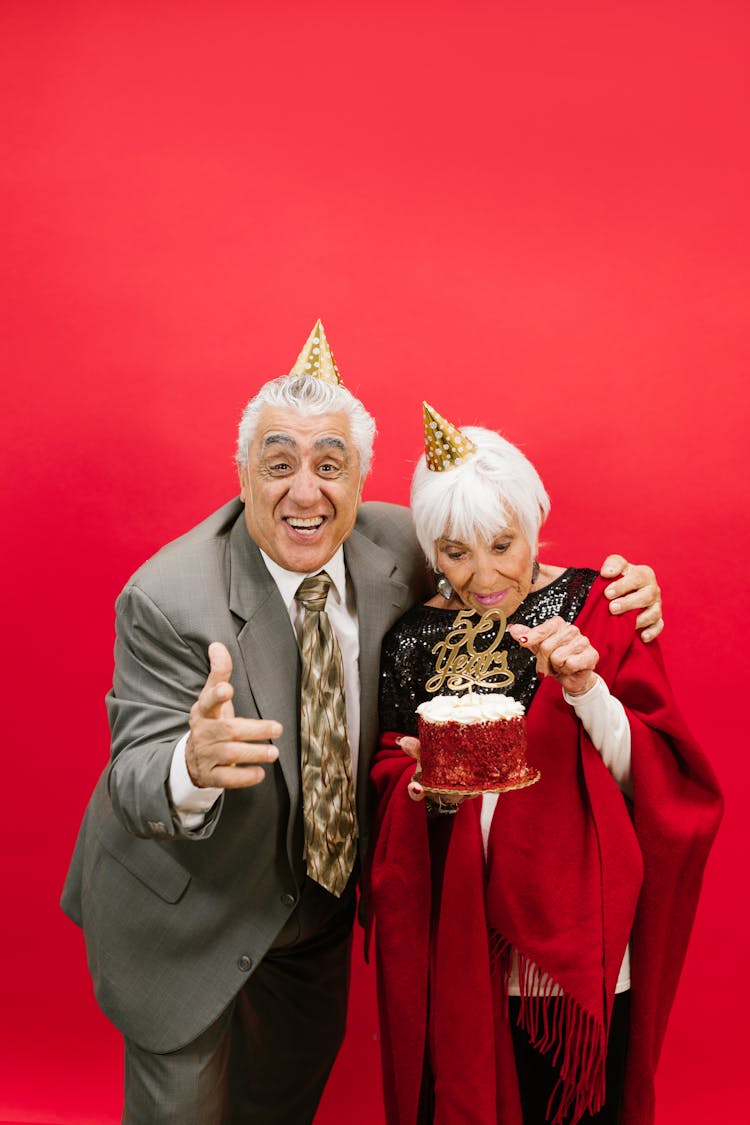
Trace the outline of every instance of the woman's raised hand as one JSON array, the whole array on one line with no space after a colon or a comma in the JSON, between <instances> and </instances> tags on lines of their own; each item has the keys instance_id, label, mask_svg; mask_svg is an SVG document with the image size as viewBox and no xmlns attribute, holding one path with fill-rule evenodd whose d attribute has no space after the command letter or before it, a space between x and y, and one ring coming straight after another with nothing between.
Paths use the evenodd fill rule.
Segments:
<instances>
[{"instance_id":1,"label":"woman's raised hand","mask_svg":"<svg viewBox=\"0 0 750 1125\"><path fill-rule=\"evenodd\" d=\"M535 628L519 624L509 625L508 632L520 645L531 650L536 657L537 670L540 674L553 676L570 695L581 694L591 688L596 681L595 670L599 655L591 643L574 624L566 622L559 616L553 616Z\"/></svg>"}]
</instances>

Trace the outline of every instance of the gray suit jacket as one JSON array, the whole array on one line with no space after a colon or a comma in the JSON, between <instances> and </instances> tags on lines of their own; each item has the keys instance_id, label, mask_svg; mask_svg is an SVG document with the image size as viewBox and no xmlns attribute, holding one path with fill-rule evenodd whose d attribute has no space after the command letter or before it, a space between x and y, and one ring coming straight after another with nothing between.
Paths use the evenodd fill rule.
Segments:
<instances>
[{"instance_id":1,"label":"gray suit jacket","mask_svg":"<svg viewBox=\"0 0 750 1125\"><path fill-rule=\"evenodd\" d=\"M105 1014L129 1037L149 1050L166 1053L193 1041L225 1009L291 916L303 878L298 702L299 656L293 629L278 591L246 529L241 502L235 500L152 558L134 575L118 599L114 684L107 700L112 734L112 759L93 793L82 824L62 898L63 910L84 929L89 963L97 998ZM171 814L166 788L174 745L187 728L188 713L208 674L207 646L213 640L223 641L232 656L236 714L278 719L285 729L278 741L279 757L260 786L226 792L198 836L184 834ZM355 591L360 637L361 733L357 789L362 855L366 848L369 823L368 770L377 735L377 687L380 644L385 631L426 590L427 576L407 511L391 504L364 504L345 548L346 566Z\"/></svg>"}]
</instances>

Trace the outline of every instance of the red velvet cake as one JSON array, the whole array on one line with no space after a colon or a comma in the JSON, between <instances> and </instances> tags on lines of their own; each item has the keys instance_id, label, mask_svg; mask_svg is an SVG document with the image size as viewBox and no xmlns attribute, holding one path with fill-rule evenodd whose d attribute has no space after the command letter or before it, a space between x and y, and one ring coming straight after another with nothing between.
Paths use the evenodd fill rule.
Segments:
<instances>
[{"instance_id":1,"label":"red velvet cake","mask_svg":"<svg viewBox=\"0 0 750 1125\"><path fill-rule=\"evenodd\" d=\"M523 705L501 693L477 694L437 696L417 707L422 771L420 781L426 792L473 794L504 791L523 788L535 783L541 775L529 765L526 758L526 731Z\"/></svg>"}]
</instances>

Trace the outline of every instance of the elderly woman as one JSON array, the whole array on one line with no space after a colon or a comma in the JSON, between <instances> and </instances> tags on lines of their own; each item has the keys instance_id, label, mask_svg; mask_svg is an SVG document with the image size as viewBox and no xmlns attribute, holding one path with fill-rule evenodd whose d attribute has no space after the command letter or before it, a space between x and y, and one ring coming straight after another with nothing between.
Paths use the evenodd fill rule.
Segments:
<instances>
[{"instance_id":1,"label":"elderly woman","mask_svg":"<svg viewBox=\"0 0 750 1125\"><path fill-rule=\"evenodd\" d=\"M593 570L550 566L538 561L539 532L550 503L536 470L518 449L493 432L473 427L457 430L426 406L426 451L413 474L412 505L417 534L428 559L438 573L438 595L401 618L384 640L381 669L381 746L372 770L379 812L370 873L370 902L375 924L386 1110L389 1123L439 1122L448 1125L526 1125L588 1122L645 1125L653 1121L655 1069L695 910L705 859L720 818L721 800L712 771L689 735L675 707L657 646L640 643L628 618L610 616L601 581ZM498 618L484 641L491 648L500 630L508 664L502 689L526 707L528 758L542 779L526 789L448 804L444 797L425 797L412 758L418 756L416 707L428 698L427 681L435 682L436 652L454 626L457 610ZM491 680L473 691L498 690Z\"/></svg>"}]
</instances>

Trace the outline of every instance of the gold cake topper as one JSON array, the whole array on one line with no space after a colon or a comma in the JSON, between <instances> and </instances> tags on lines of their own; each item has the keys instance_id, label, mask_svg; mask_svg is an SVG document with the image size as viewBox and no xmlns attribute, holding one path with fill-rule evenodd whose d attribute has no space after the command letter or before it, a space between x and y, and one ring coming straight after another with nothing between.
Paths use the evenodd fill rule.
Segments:
<instances>
[{"instance_id":1,"label":"gold cake topper","mask_svg":"<svg viewBox=\"0 0 750 1125\"><path fill-rule=\"evenodd\" d=\"M341 377L331 349L328 343L324 328L320 319L318 318L289 375L310 375L335 385L344 385Z\"/></svg>"},{"instance_id":2,"label":"gold cake topper","mask_svg":"<svg viewBox=\"0 0 750 1125\"><path fill-rule=\"evenodd\" d=\"M436 655L435 674L425 683L425 689L431 693L437 692L444 686L450 691L461 691L477 686L499 689L514 683L515 676L508 666L508 650L498 651L505 633L508 618L496 610L487 610L478 621L472 610L464 609L458 612L446 637L430 650ZM498 627L497 637L484 649L475 647L477 638L491 630L496 623Z\"/></svg>"}]
</instances>

